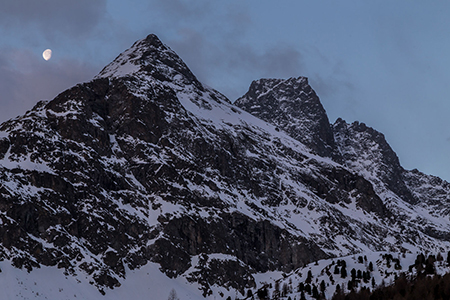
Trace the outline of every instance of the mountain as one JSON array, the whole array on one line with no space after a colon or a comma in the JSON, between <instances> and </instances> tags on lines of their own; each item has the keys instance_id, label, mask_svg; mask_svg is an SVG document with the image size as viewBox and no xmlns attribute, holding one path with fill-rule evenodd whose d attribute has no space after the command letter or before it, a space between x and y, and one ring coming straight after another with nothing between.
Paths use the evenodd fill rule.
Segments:
<instances>
[{"instance_id":1,"label":"mountain","mask_svg":"<svg viewBox=\"0 0 450 300\"><path fill-rule=\"evenodd\" d=\"M147 297L151 288L159 290L159 297L167 297L173 287L186 298L242 296L247 289L259 289L262 277L281 276L281 272L292 272L312 262L364 252L385 251L399 252L446 251L450 245L450 222L448 218L450 185L439 178L404 169L381 133L361 123L348 124L340 119L332 126L317 96L304 77L285 79L263 79L253 82L248 93L232 104L224 95L200 82L176 53L152 34L134 44L103 69L92 81L77 85L63 92L51 101L42 101L24 114L0 125L0 268L17 279L16 290L37 292L32 283L41 282L39 274L53 274L67 297L93 299L92 286L110 299L120 298L124 291L136 294L135 299ZM38 297L58 297L58 290L46 295L41 288Z\"/></svg>"}]
</instances>

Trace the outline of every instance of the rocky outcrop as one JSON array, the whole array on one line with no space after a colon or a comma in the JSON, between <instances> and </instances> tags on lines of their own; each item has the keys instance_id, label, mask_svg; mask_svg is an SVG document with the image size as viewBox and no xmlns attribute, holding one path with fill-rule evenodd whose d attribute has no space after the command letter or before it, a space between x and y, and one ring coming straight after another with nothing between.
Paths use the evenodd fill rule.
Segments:
<instances>
[{"instance_id":1,"label":"rocky outcrop","mask_svg":"<svg viewBox=\"0 0 450 300\"><path fill-rule=\"evenodd\" d=\"M235 101L235 105L245 110L255 116L261 119L273 124L294 138L305 144L316 153L325 157L331 157L335 155L335 147L333 133L326 113L317 95L308 83L307 77L300 77L298 78L290 78L286 80L280 79L262 79L252 82L248 91L245 95Z\"/></svg>"},{"instance_id":2,"label":"rocky outcrop","mask_svg":"<svg viewBox=\"0 0 450 300\"><path fill-rule=\"evenodd\" d=\"M383 134L367 126L363 123L355 122L351 124L347 124L344 120L338 119L333 126L334 135L336 140L336 143L343 161L347 167L363 175L367 179L372 181L381 191L384 187L393 192L402 199L410 203L417 203L417 200L407 187L403 179L404 170L400 163L396 154L387 142Z\"/></svg>"}]
</instances>

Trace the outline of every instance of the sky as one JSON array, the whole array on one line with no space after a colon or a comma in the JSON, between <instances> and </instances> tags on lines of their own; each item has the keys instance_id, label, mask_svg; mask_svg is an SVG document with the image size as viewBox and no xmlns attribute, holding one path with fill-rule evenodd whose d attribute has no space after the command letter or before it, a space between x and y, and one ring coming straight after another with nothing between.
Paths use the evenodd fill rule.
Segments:
<instances>
[{"instance_id":1,"label":"sky","mask_svg":"<svg viewBox=\"0 0 450 300\"><path fill-rule=\"evenodd\" d=\"M66 89L78 83L89 81L106 65L136 41L154 33L183 59L200 81L222 92L233 101L246 93L251 82L260 78L284 78L305 76L319 96L332 124L339 116L348 122L360 121L383 133L406 169L416 169L450 181L450 48L450 1L438 0L433 1L385 0L370 1L330 0L231 0L223 1L197 0L76 0L0 0L0 122L10 119L30 109L40 100L50 100ZM52 49L54 55L46 62L41 53L48 48Z\"/></svg>"}]
</instances>

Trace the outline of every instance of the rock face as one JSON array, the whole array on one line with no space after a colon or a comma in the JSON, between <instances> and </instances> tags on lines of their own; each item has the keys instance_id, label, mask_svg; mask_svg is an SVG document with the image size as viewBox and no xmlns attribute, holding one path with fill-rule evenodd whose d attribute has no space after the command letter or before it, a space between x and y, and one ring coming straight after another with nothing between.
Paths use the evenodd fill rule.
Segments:
<instances>
[{"instance_id":1,"label":"rock face","mask_svg":"<svg viewBox=\"0 0 450 300\"><path fill-rule=\"evenodd\" d=\"M254 274L278 270L288 272L315 260L365 251L411 251L449 247L450 219L436 220L449 212L449 183L416 171L405 171L381 134L359 123L348 124L339 119L332 127L319 100L304 77L286 80L260 80L253 83L249 92L236 103L256 117L235 106L223 95L199 82L179 57L154 35L150 35L121 54L91 81L65 91L49 102L40 102L24 115L0 124L0 258L30 271L43 265L61 267L67 274L89 276L98 289L118 287L126 278L126 270L138 268L150 262L159 263L161 271L170 277L181 277L200 284L204 295L210 295L214 286L243 290L255 286Z\"/></svg>"},{"instance_id":2,"label":"rock face","mask_svg":"<svg viewBox=\"0 0 450 300\"><path fill-rule=\"evenodd\" d=\"M242 97L237 100L234 104L255 116L263 120L271 123L287 133L292 137L302 142L318 154L325 157L332 157L335 151L335 147L332 129L324 108L315 92L308 83L308 79L304 77L285 79L262 79L253 81L247 93Z\"/></svg>"},{"instance_id":3,"label":"rock face","mask_svg":"<svg viewBox=\"0 0 450 300\"><path fill-rule=\"evenodd\" d=\"M355 122L352 124L348 124L341 119L338 119L333 126L334 133L337 145L343 161L345 165L358 173L365 174L364 176L375 184L379 189L381 193L383 190L389 190L393 192L405 201L414 204L418 201L408 188L404 181L403 174L405 171L401 166L397 156L385 139L383 134L367 126L363 123Z\"/></svg>"}]
</instances>

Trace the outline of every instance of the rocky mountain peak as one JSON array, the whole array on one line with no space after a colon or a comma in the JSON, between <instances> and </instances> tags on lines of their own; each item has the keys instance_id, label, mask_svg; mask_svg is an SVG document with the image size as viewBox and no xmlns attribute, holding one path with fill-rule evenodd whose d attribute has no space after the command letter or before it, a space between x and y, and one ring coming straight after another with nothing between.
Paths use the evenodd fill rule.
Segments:
<instances>
[{"instance_id":1,"label":"rocky mountain peak","mask_svg":"<svg viewBox=\"0 0 450 300\"><path fill-rule=\"evenodd\" d=\"M139 77L145 77L146 80L155 80L169 82L175 81L187 84L193 84L202 88L201 84L180 57L172 50L160 41L156 35L150 34L144 39L137 41L128 49L122 53L102 70L95 78L117 78L130 76Z\"/></svg>"},{"instance_id":2,"label":"rocky mountain peak","mask_svg":"<svg viewBox=\"0 0 450 300\"><path fill-rule=\"evenodd\" d=\"M363 175L368 179L374 182L379 182L407 202L415 202L415 199L404 183L402 178L404 170L400 163L398 157L386 140L383 134L365 124L357 121L349 124L340 118L338 118L333 126L333 129L337 147L346 165L358 173Z\"/></svg>"},{"instance_id":3,"label":"rocky mountain peak","mask_svg":"<svg viewBox=\"0 0 450 300\"><path fill-rule=\"evenodd\" d=\"M236 101L234 104L259 118L273 124L286 133L305 144L318 154L322 156L332 157L335 148L333 134L326 112L316 94L309 84L307 77L297 77L299 78L279 79L262 79L252 82L247 93Z\"/></svg>"},{"instance_id":4,"label":"rocky mountain peak","mask_svg":"<svg viewBox=\"0 0 450 300\"><path fill-rule=\"evenodd\" d=\"M291 92L295 92L299 93L305 88L309 86L307 78L301 76L297 78L291 77L293 78L285 79L263 78L258 80L253 81L250 86L249 90L247 94L255 98L258 98L268 93L274 89L284 90L287 93ZM249 100L242 97L239 102L243 103ZM274 99L279 101L284 99Z\"/></svg>"}]
</instances>

